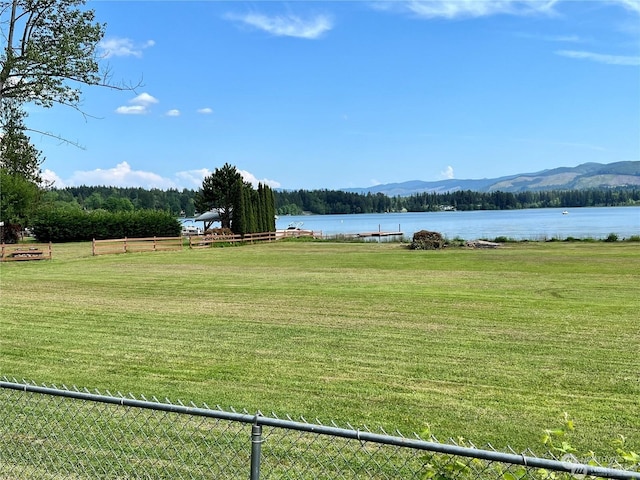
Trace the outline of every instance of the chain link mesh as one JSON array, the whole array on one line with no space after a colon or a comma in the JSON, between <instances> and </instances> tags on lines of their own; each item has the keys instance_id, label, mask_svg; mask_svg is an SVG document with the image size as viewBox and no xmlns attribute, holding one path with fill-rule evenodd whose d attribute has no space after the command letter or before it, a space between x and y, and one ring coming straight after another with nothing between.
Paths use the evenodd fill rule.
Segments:
<instances>
[{"instance_id":1,"label":"chain link mesh","mask_svg":"<svg viewBox=\"0 0 640 480\"><path fill-rule=\"evenodd\" d=\"M250 445L250 425L207 417L201 417L148 409L82 401L76 399L0 389L0 418L4 419L0 426L0 478L30 479L121 478L164 479L247 478L249 473Z\"/></svg>"},{"instance_id":2,"label":"chain link mesh","mask_svg":"<svg viewBox=\"0 0 640 480\"><path fill-rule=\"evenodd\" d=\"M64 395L67 389L55 389L55 395L10 388L0 388L0 479L178 479L249 478L252 452L251 422L216 417L215 413L223 410L206 410L212 415L199 415L160 408L168 403L145 402L145 408L109 402L89 401ZM301 423L292 428L264 425L260 440L260 479L354 479L369 478L373 479L496 480L553 480L583 478L579 470L570 473L457 455L432 452L403 445L403 437L394 437L397 445L331 435L314 431L320 424ZM631 473L640 466L635 466L627 478L640 479L640 474ZM623 469L619 464L613 463L607 468Z\"/></svg>"}]
</instances>

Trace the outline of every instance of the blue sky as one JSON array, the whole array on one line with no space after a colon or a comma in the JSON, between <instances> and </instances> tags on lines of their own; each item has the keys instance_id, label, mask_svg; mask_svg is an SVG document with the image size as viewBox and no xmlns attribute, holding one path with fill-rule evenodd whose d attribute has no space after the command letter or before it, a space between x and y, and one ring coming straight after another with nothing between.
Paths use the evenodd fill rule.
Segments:
<instances>
[{"instance_id":1,"label":"blue sky","mask_svg":"<svg viewBox=\"0 0 640 480\"><path fill-rule=\"evenodd\" d=\"M29 107L29 126L79 143L83 149L34 133L31 139L45 155L44 174L59 187L83 184L197 189L205 176L228 161L249 179L285 189L338 189L412 180L469 179L493 177L585 163L640 160L640 0L571 0L287 1L93 1L87 4L108 27L100 50L115 82L143 82L135 91L117 91L92 87L84 90L83 109L91 118L61 107L46 110Z\"/></svg>"}]
</instances>

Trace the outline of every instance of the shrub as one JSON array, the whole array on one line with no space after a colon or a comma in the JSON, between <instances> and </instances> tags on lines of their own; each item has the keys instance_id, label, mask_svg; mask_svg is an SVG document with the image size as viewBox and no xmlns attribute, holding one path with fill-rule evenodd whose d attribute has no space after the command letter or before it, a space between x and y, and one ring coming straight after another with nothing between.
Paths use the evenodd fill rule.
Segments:
<instances>
[{"instance_id":1,"label":"shrub","mask_svg":"<svg viewBox=\"0 0 640 480\"><path fill-rule=\"evenodd\" d=\"M460 247L464 246L466 242L464 239L459 236L457 236L451 240L448 240L446 243L447 246Z\"/></svg>"},{"instance_id":2,"label":"shrub","mask_svg":"<svg viewBox=\"0 0 640 480\"><path fill-rule=\"evenodd\" d=\"M452 457L438 453L426 452L421 457L423 464L423 471L420 478L438 480L476 480L480 478L491 478L507 480L514 480L526 478L533 480L571 480L580 479L584 476L579 468L566 473L545 468L527 468L520 466L510 470L508 464L475 458L471 460L465 460L461 457ZM574 430L574 423L565 412L564 423L558 428L545 430L541 440L547 451L547 456L554 460L559 460L566 466L573 464L586 464L597 467L603 462L597 460L593 452L580 453L571 445L569 437ZM619 435L611 444L616 449L613 458L608 460L618 468L622 468L630 472L640 471L640 455L628 447L623 436ZM473 444L462 438L457 438L456 446L476 448ZM437 441L428 427L423 431L421 436L435 442Z\"/></svg>"},{"instance_id":3,"label":"shrub","mask_svg":"<svg viewBox=\"0 0 640 480\"><path fill-rule=\"evenodd\" d=\"M103 210L97 210L90 212L57 208L47 208L39 211L32 225L34 235L38 241L52 242L90 241L94 239L110 239L127 237L136 238L157 236L161 237L170 236L179 236L181 229L179 222L170 213L162 211L146 210L131 212L110 212Z\"/></svg>"},{"instance_id":4,"label":"shrub","mask_svg":"<svg viewBox=\"0 0 640 480\"><path fill-rule=\"evenodd\" d=\"M618 235L614 233L610 233L605 239L604 241L607 242L617 242L618 240Z\"/></svg>"},{"instance_id":5,"label":"shrub","mask_svg":"<svg viewBox=\"0 0 640 480\"><path fill-rule=\"evenodd\" d=\"M0 227L0 243L11 244L17 243L20 238L22 229L20 225L16 224L7 223L3 223Z\"/></svg>"},{"instance_id":6,"label":"shrub","mask_svg":"<svg viewBox=\"0 0 640 480\"><path fill-rule=\"evenodd\" d=\"M214 228L212 229L208 229L203 233L207 236L214 235L218 235L229 236L234 235L233 231L231 229L227 228Z\"/></svg>"}]
</instances>

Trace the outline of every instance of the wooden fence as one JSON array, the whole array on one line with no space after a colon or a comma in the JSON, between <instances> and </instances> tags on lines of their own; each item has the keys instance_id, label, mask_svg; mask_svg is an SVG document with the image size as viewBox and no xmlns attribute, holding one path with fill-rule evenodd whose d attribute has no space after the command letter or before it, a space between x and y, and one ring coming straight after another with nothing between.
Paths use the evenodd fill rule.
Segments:
<instances>
[{"instance_id":1,"label":"wooden fence","mask_svg":"<svg viewBox=\"0 0 640 480\"><path fill-rule=\"evenodd\" d=\"M50 259L52 258L52 243L46 244L2 244L0 252L0 261L24 261Z\"/></svg>"},{"instance_id":2,"label":"wooden fence","mask_svg":"<svg viewBox=\"0 0 640 480\"><path fill-rule=\"evenodd\" d=\"M242 243L269 242L287 238L310 237L315 237L314 232L307 230L287 230L283 231L256 233L242 235L238 234L222 235L189 236L189 248L194 249L205 248L217 243Z\"/></svg>"},{"instance_id":3,"label":"wooden fence","mask_svg":"<svg viewBox=\"0 0 640 480\"><path fill-rule=\"evenodd\" d=\"M169 251L182 250L183 246L183 238L181 237L160 237L138 238L109 239L103 240L92 240L92 255L138 252L163 251Z\"/></svg>"}]
</instances>

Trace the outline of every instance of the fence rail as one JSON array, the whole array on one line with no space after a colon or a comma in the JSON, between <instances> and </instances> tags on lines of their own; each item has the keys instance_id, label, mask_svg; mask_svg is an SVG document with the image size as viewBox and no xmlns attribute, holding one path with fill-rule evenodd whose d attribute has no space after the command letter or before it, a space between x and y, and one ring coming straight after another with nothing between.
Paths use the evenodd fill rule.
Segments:
<instances>
[{"instance_id":1,"label":"fence rail","mask_svg":"<svg viewBox=\"0 0 640 480\"><path fill-rule=\"evenodd\" d=\"M578 463L458 445L423 440L417 435L411 438L331 425L254 414L210 408L145 398L62 387L39 385L4 378L0 386L0 478L38 479L43 478L191 478L334 478L405 478L516 480L551 480L581 478L585 476L629 480L640 480L640 473L622 469L616 464L611 468L590 463Z\"/></svg>"},{"instance_id":2,"label":"fence rail","mask_svg":"<svg viewBox=\"0 0 640 480\"><path fill-rule=\"evenodd\" d=\"M182 237L154 237L144 238L133 238L111 239L99 240L93 239L92 244L92 255L138 252L161 251L167 251L182 250L183 246L183 241Z\"/></svg>"},{"instance_id":3,"label":"fence rail","mask_svg":"<svg viewBox=\"0 0 640 480\"><path fill-rule=\"evenodd\" d=\"M242 235L238 234L220 234L200 236L189 236L189 248L194 249L207 248L213 244L226 243L243 243L268 242L290 238L310 237L317 238L317 234L312 231L304 230L286 230L282 231L255 233L250 233Z\"/></svg>"}]
</instances>

